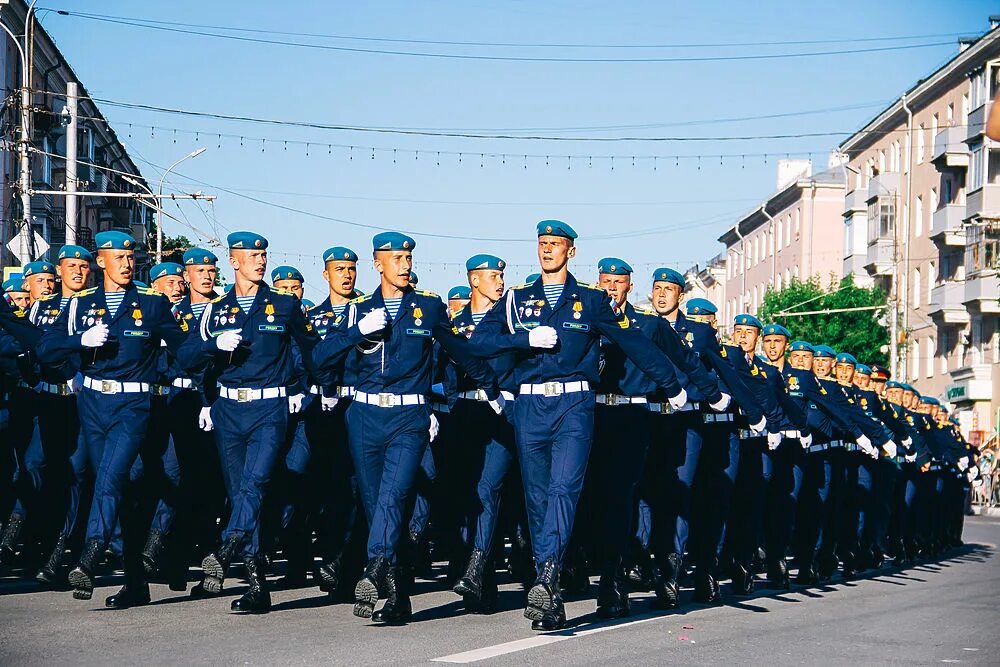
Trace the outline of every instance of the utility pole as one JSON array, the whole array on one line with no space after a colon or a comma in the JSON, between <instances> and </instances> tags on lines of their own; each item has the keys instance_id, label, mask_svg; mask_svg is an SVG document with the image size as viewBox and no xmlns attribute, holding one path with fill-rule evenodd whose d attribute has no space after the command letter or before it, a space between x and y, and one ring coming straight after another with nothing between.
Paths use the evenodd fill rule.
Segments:
<instances>
[{"instance_id":1,"label":"utility pole","mask_svg":"<svg viewBox=\"0 0 1000 667\"><path fill-rule=\"evenodd\" d=\"M65 203L65 234L66 244L76 244L78 224L78 199L75 195L78 187L77 171L78 155L78 83L68 81L65 111L69 114L66 138L66 165L65 185L67 196Z\"/></svg>"}]
</instances>

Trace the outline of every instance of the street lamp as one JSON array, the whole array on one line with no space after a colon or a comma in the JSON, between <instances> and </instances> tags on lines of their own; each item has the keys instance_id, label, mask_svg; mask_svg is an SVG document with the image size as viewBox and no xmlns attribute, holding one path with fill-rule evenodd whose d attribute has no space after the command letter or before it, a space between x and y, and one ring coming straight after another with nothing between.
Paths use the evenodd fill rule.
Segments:
<instances>
[{"instance_id":1,"label":"street lamp","mask_svg":"<svg viewBox=\"0 0 1000 667\"><path fill-rule=\"evenodd\" d=\"M197 157L206 151L207 147L201 147L179 159L168 167L163 173L159 182L157 204L157 230L156 263L162 262L162 242L163 238L162 227L162 195L163 185L166 177L173 169L186 160Z\"/></svg>"}]
</instances>

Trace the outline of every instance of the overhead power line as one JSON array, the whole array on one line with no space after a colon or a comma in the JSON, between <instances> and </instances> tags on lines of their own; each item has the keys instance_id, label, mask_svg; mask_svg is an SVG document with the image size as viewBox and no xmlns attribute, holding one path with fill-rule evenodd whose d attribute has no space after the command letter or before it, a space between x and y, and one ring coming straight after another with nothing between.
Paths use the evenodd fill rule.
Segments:
<instances>
[{"instance_id":1,"label":"overhead power line","mask_svg":"<svg viewBox=\"0 0 1000 667\"><path fill-rule=\"evenodd\" d=\"M193 28L186 28L72 12L65 10L55 10L59 15L87 20L159 31L259 44L338 52L439 59L520 62L576 63L678 63L746 61L788 59L912 50L954 45L952 40L904 45L778 53L700 56L628 57L613 57L521 56L409 51L353 47L244 36Z\"/></svg>"}]
</instances>

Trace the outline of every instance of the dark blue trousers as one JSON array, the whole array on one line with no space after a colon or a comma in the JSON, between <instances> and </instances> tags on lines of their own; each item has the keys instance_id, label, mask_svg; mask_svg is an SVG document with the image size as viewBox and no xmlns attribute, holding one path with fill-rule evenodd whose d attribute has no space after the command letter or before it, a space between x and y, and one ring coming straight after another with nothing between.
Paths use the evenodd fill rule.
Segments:
<instances>
[{"instance_id":1,"label":"dark blue trousers","mask_svg":"<svg viewBox=\"0 0 1000 667\"><path fill-rule=\"evenodd\" d=\"M723 544L726 523L740 463L740 443L734 421L703 424L702 450L693 486L694 504L692 514L692 526L689 550L694 564L714 572Z\"/></svg>"},{"instance_id":2,"label":"dark blue trousers","mask_svg":"<svg viewBox=\"0 0 1000 667\"><path fill-rule=\"evenodd\" d=\"M30 504L30 499L33 494L31 473L28 469L26 457L33 440L37 440L37 428L38 394L31 389L18 386L11 389L8 398L9 417L7 429L0 447L3 451L3 465L0 471L3 477L0 481L0 516L6 517L12 511L27 512L26 502Z\"/></svg>"},{"instance_id":3,"label":"dark blue trousers","mask_svg":"<svg viewBox=\"0 0 1000 667\"><path fill-rule=\"evenodd\" d=\"M593 438L595 399L591 392L574 392L557 396L521 395L516 399L513 412L518 455L524 487L526 507L536 565L539 569L549 560L561 565L572 534L578 502L582 491Z\"/></svg>"},{"instance_id":4,"label":"dark blue trousers","mask_svg":"<svg viewBox=\"0 0 1000 667\"><path fill-rule=\"evenodd\" d=\"M646 467L647 478L643 486L652 511L651 546L656 557L664 562L668 554L675 553L683 557L688 546L689 528L692 515L692 489L702 449L703 439L702 429L704 425L700 411L690 411L666 415L651 414L652 438Z\"/></svg>"},{"instance_id":5,"label":"dark blue trousers","mask_svg":"<svg viewBox=\"0 0 1000 667\"><path fill-rule=\"evenodd\" d=\"M826 489L824 506L820 515L822 519L822 526L817 546L818 557L822 563L830 563L835 562L839 553L839 540L845 515L845 497L847 457L853 453L837 447L822 454L828 459L829 471L829 478Z\"/></svg>"},{"instance_id":6,"label":"dark blue trousers","mask_svg":"<svg viewBox=\"0 0 1000 667\"><path fill-rule=\"evenodd\" d=\"M751 563L763 538L763 527L766 489L763 470L763 460L767 453L766 437L753 437L742 440L738 471L735 484L726 531L726 536L729 554L738 563L747 566Z\"/></svg>"},{"instance_id":7,"label":"dark blue trousers","mask_svg":"<svg viewBox=\"0 0 1000 667\"><path fill-rule=\"evenodd\" d=\"M231 510L229 521L222 535L224 541L233 535L239 535L243 541L243 555L248 558L260 555L260 520L265 492L284 442L288 418L288 403L286 398L279 397L242 403L221 397L213 405L211 410L215 435Z\"/></svg>"},{"instance_id":8,"label":"dark blue trousers","mask_svg":"<svg viewBox=\"0 0 1000 667\"><path fill-rule=\"evenodd\" d=\"M770 451L765 445L761 460L765 494L764 515L765 549L769 559L779 559L785 556L795 528L797 509L810 502L822 501L821 484L824 467L819 454L806 455L798 439L784 439L777 449Z\"/></svg>"},{"instance_id":9,"label":"dark blue trousers","mask_svg":"<svg viewBox=\"0 0 1000 667\"><path fill-rule=\"evenodd\" d=\"M44 474L40 477L39 496L44 499L45 511L44 521L61 531L70 507L74 477L71 461L80 440L80 429L76 395L63 396L43 393L38 396L39 406L38 423L44 470ZM75 515L79 505L74 505L73 510Z\"/></svg>"},{"instance_id":10,"label":"dark blue trousers","mask_svg":"<svg viewBox=\"0 0 1000 667\"><path fill-rule=\"evenodd\" d=\"M424 405L383 408L353 401L346 413L349 445L369 526L368 558L384 557L392 564L396 563L399 540L404 522L404 510L413 490L413 484L429 441L430 410Z\"/></svg>"}]
</instances>

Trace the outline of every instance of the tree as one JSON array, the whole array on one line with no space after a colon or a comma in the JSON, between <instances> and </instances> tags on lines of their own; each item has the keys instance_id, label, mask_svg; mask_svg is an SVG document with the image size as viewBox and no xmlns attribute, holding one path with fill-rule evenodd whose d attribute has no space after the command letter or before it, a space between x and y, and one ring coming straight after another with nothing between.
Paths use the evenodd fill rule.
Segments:
<instances>
[{"instance_id":1,"label":"tree","mask_svg":"<svg viewBox=\"0 0 1000 667\"><path fill-rule=\"evenodd\" d=\"M183 253L194 245L188 238L182 235L173 237L164 235L162 245L164 262L174 262L183 265Z\"/></svg>"},{"instance_id":2,"label":"tree","mask_svg":"<svg viewBox=\"0 0 1000 667\"><path fill-rule=\"evenodd\" d=\"M887 365L888 354L882 350L887 348L889 341L888 329L878 321L885 316L886 309L831 312L803 315L793 315L789 313L823 311L872 306L886 306L886 296L878 287L862 288L855 285L853 276L847 276L838 283L831 283L827 289L823 288L817 276L806 281L794 280L783 290L768 289L758 316L765 323L778 323L789 329L795 339L817 344L829 345L839 352L851 352L861 363Z\"/></svg>"}]
</instances>

